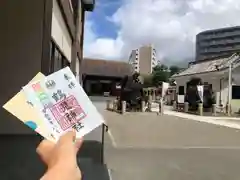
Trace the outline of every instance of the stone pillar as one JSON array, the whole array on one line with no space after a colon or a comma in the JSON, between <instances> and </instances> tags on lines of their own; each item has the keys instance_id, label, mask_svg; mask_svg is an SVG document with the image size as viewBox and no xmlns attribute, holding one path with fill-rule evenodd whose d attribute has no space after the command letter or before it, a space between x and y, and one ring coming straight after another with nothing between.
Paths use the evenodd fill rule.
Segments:
<instances>
[{"instance_id":1,"label":"stone pillar","mask_svg":"<svg viewBox=\"0 0 240 180\"><path fill-rule=\"evenodd\" d=\"M148 104L148 109L151 113L152 107L152 97L153 96L149 95L148 102L147 106Z\"/></svg>"},{"instance_id":2,"label":"stone pillar","mask_svg":"<svg viewBox=\"0 0 240 180\"><path fill-rule=\"evenodd\" d=\"M204 115L203 114L203 105L204 104L200 103L198 105L198 111L200 116Z\"/></svg>"},{"instance_id":3,"label":"stone pillar","mask_svg":"<svg viewBox=\"0 0 240 180\"><path fill-rule=\"evenodd\" d=\"M188 102L184 102L184 112L187 113L189 108L189 103Z\"/></svg>"},{"instance_id":4,"label":"stone pillar","mask_svg":"<svg viewBox=\"0 0 240 180\"><path fill-rule=\"evenodd\" d=\"M216 115L216 104L212 104L212 112L215 117Z\"/></svg>"},{"instance_id":5,"label":"stone pillar","mask_svg":"<svg viewBox=\"0 0 240 180\"><path fill-rule=\"evenodd\" d=\"M159 103L159 115L163 115L164 111L164 104L162 98Z\"/></svg>"},{"instance_id":6,"label":"stone pillar","mask_svg":"<svg viewBox=\"0 0 240 180\"><path fill-rule=\"evenodd\" d=\"M141 112L144 112L145 110L145 101L141 101Z\"/></svg>"},{"instance_id":7,"label":"stone pillar","mask_svg":"<svg viewBox=\"0 0 240 180\"><path fill-rule=\"evenodd\" d=\"M121 112L123 115L126 111L126 101L122 101L121 106Z\"/></svg>"},{"instance_id":8,"label":"stone pillar","mask_svg":"<svg viewBox=\"0 0 240 180\"><path fill-rule=\"evenodd\" d=\"M107 110L111 110L111 100L107 100L106 103L106 108Z\"/></svg>"},{"instance_id":9,"label":"stone pillar","mask_svg":"<svg viewBox=\"0 0 240 180\"><path fill-rule=\"evenodd\" d=\"M228 103L226 107L227 112L228 116L231 116L231 104Z\"/></svg>"},{"instance_id":10,"label":"stone pillar","mask_svg":"<svg viewBox=\"0 0 240 180\"><path fill-rule=\"evenodd\" d=\"M153 91L152 98L154 102L156 99L156 93L154 89Z\"/></svg>"},{"instance_id":11,"label":"stone pillar","mask_svg":"<svg viewBox=\"0 0 240 180\"><path fill-rule=\"evenodd\" d=\"M149 94L148 99L151 103L153 99L153 98L151 94Z\"/></svg>"},{"instance_id":12,"label":"stone pillar","mask_svg":"<svg viewBox=\"0 0 240 180\"><path fill-rule=\"evenodd\" d=\"M115 113L118 109L118 100L114 100L113 103L113 111L115 111Z\"/></svg>"},{"instance_id":13,"label":"stone pillar","mask_svg":"<svg viewBox=\"0 0 240 180\"><path fill-rule=\"evenodd\" d=\"M177 102L175 101L173 101L173 110L177 110Z\"/></svg>"}]
</instances>

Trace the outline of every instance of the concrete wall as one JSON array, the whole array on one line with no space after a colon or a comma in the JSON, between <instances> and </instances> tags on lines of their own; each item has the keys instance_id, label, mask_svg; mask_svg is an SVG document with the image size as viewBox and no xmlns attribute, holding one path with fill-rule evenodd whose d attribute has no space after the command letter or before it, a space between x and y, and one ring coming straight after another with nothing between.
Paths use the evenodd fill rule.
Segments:
<instances>
[{"instance_id":1,"label":"concrete wall","mask_svg":"<svg viewBox=\"0 0 240 180\"><path fill-rule=\"evenodd\" d=\"M56 43L60 49L64 54L68 61L71 62L71 56L72 40L68 30L59 6L57 2L57 0L53 0L53 4L52 17L51 35L53 39Z\"/></svg>"},{"instance_id":2,"label":"concrete wall","mask_svg":"<svg viewBox=\"0 0 240 180\"><path fill-rule=\"evenodd\" d=\"M221 102L224 107L227 105L228 101L228 90L229 92L228 86L228 72L226 71L225 73L221 74L213 74L215 73L208 74L194 75L197 77L201 78L203 82L207 82L212 85L213 90L215 93L216 98L216 102L217 106L219 106ZM186 92L186 83L194 76L181 76L183 77L176 78L177 86L177 93L178 91L179 86L184 86L185 88L185 94ZM232 74L233 80L232 84L235 85L240 85L240 68L237 68L233 70ZM236 112L239 110L240 106L240 100L232 100L231 103L232 112ZM220 90L220 78L222 83Z\"/></svg>"},{"instance_id":3,"label":"concrete wall","mask_svg":"<svg viewBox=\"0 0 240 180\"><path fill-rule=\"evenodd\" d=\"M0 147L1 160L0 167L1 179L40 179L46 168L40 160L35 150L42 137L36 135L32 130L20 122L17 118L5 111L1 106L14 95L21 90L21 87L25 85L37 73L41 71L45 73L48 71L50 37L51 33L50 29L51 17L51 1L45 0L1 0L0 7L0 20L1 24L0 33L0 58L1 56L0 65L0 135L1 149Z\"/></svg>"},{"instance_id":4,"label":"concrete wall","mask_svg":"<svg viewBox=\"0 0 240 180\"><path fill-rule=\"evenodd\" d=\"M150 46L145 46L140 48L139 49L139 70L140 74L146 74L144 75L151 74L152 70L152 47Z\"/></svg>"},{"instance_id":5,"label":"concrete wall","mask_svg":"<svg viewBox=\"0 0 240 180\"><path fill-rule=\"evenodd\" d=\"M222 81L222 89L220 93L220 79L224 77L222 76L221 76L210 74L202 74L200 75L195 75L196 78L197 77L198 77L202 79L202 82L208 82L208 84L212 84L213 92L214 92L216 97L216 102L218 106L221 99L223 104L226 104L227 100L228 88L228 83L226 81ZM195 77L193 76L183 76L176 79L177 87L177 92L178 94L178 90L179 86L184 86L185 90L184 91L186 94L186 84L191 78ZM221 98L220 97L221 95Z\"/></svg>"},{"instance_id":6,"label":"concrete wall","mask_svg":"<svg viewBox=\"0 0 240 180\"><path fill-rule=\"evenodd\" d=\"M46 18L45 13L49 7L46 7L49 2L45 2L46 0L37 1L27 0L15 1L17 0L1 0L0 11L1 23L0 34L1 38L0 45L1 53L0 70L0 107L14 95L21 90L21 87L25 85L34 75L42 70L46 64L43 64L42 58L46 56L43 46L45 40L44 33L46 36L46 20L44 23L44 18ZM0 134L25 134L32 133L32 131L24 125L13 116L8 113L4 109L0 108ZM46 49L50 47L45 46Z\"/></svg>"}]
</instances>

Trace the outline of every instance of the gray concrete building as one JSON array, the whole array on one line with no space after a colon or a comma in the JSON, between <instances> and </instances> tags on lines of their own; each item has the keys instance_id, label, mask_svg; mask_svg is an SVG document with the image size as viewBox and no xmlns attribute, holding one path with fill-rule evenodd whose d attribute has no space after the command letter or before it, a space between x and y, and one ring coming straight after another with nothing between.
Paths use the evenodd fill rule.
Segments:
<instances>
[{"instance_id":1,"label":"gray concrete building","mask_svg":"<svg viewBox=\"0 0 240 180\"><path fill-rule=\"evenodd\" d=\"M133 50L132 51L129 58L129 64L131 64L133 69L133 71L137 72L141 74L151 74L153 69L157 64L157 57L155 48L151 45L147 45L149 46L143 46L137 49Z\"/></svg>"},{"instance_id":2,"label":"gray concrete building","mask_svg":"<svg viewBox=\"0 0 240 180\"><path fill-rule=\"evenodd\" d=\"M235 53L240 51L240 26L235 26L237 27L230 27L218 29L204 31L200 33L196 36L196 61L201 61L219 58L222 58L230 56Z\"/></svg>"}]
</instances>

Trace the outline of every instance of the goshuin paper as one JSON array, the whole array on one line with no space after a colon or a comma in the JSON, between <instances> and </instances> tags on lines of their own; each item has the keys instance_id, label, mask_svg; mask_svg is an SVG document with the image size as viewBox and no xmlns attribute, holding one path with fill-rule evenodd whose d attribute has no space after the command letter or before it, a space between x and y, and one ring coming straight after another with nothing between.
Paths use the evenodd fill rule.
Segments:
<instances>
[{"instance_id":1,"label":"goshuin paper","mask_svg":"<svg viewBox=\"0 0 240 180\"><path fill-rule=\"evenodd\" d=\"M5 104L2 107L15 116L21 121L28 126L44 137L50 140L54 141L53 137L51 135L49 127L46 124L44 120L41 116L39 112L35 109L27 99L23 91L24 90L22 90L18 93ZM30 82L31 82L45 78L45 77L42 73L38 73Z\"/></svg>"},{"instance_id":2,"label":"goshuin paper","mask_svg":"<svg viewBox=\"0 0 240 180\"><path fill-rule=\"evenodd\" d=\"M71 71L69 67L66 67L38 81L36 81L27 85L23 88L24 92L35 109L39 112L46 123L51 130L51 132L57 140L64 132L75 129L77 133L77 137L81 137L85 135L103 123L104 123L104 120L90 100L80 85Z\"/></svg>"}]
</instances>

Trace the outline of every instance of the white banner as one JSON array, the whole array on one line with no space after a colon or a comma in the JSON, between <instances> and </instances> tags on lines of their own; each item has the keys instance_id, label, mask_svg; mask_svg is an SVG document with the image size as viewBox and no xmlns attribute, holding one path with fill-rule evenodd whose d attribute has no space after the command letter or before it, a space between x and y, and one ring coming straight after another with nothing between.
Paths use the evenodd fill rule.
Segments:
<instances>
[{"instance_id":1,"label":"white banner","mask_svg":"<svg viewBox=\"0 0 240 180\"><path fill-rule=\"evenodd\" d=\"M162 83L162 96L163 98L166 94L169 87L169 83L163 82Z\"/></svg>"},{"instance_id":2,"label":"white banner","mask_svg":"<svg viewBox=\"0 0 240 180\"><path fill-rule=\"evenodd\" d=\"M204 86L202 85L198 85L197 87L198 93L202 102L203 102L203 96Z\"/></svg>"}]
</instances>

